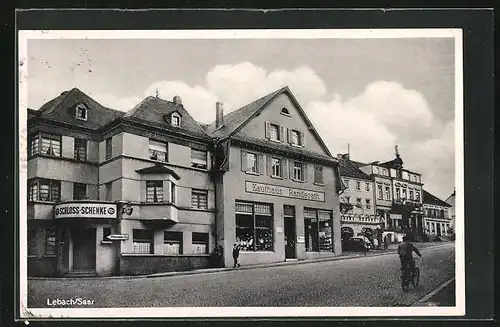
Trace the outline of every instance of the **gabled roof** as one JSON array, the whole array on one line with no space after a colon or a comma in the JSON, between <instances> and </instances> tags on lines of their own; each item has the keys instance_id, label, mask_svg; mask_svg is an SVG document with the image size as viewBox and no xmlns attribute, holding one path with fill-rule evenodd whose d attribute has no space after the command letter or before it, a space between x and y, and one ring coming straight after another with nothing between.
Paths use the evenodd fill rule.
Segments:
<instances>
[{"instance_id":1,"label":"gabled roof","mask_svg":"<svg viewBox=\"0 0 500 327\"><path fill-rule=\"evenodd\" d=\"M163 165L158 164L154 164L156 165L136 170L137 173L142 174L169 174L171 175L179 181L180 177L176 172L169 168Z\"/></svg>"},{"instance_id":2,"label":"gabled roof","mask_svg":"<svg viewBox=\"0 0 500 327\"><path fill-rule=\"evenodd\" d=\"M208 138L202 127L197 123L181 104L177 104L163 99L151 96L148 96L128 112L124 115L124 119L143 123L177 132L201 137ZM173 126L168 122L170 115L175 112L178 112L182 118L180 127Z\"/></svg>"},{"instance_id":3,"label":"gabled roof","mask_svg":"<svg viewBox=\"0 0 500 327\"><path fill-rule=\"evenodd\" d=\"M97 129L107 124L113 120L124 115L124 112L105 107L77 88L73 88L71 90L63 92L57 97L44 104L39 110L30 112L34 116L40 117L46 119L78 126L90 129ZM82 103L88 108L89 112L86 122L75 118L75 106L80 103Z\"/></svg>"},{"instance_id":4,"label":"gabled roof","mask_svg":"<svg viewBox=\"0 0 500 327\"><path fill-rule=\"evenodd\" d=\"M364 166L367 164L361 162L353 161L344 157L340 158L339 157L339 162L340 176L343 177L348 177L361 179L370 180L370 178L367 174L360 170L360 167Z\"/></svg>"},{"instance_id":5,"label":"gabled roof","mask_svg":"<svg viewBox=\"0 0 500 327\"><path fill-rule=\"evenodd\" d=\"M284 87L256 100L249 104L223 116L223 126L217 129L214 122L206 128L207 134L213 137L220 138L227 138L233 135L243 128L246 124L267 107L268 104L277 96L284 93L288 95L307 124L311 132L316 138L325 152L331 157L331 153L330 152L300 105L288 86Z\"/></svg>"},{"instance_id":6,"label":"gabled roof","mask_svg":"<svg viewBox=\"0 0 500 327\"><path fill-rule=\"evenodd\" d=\"M451 207L451 205L433 195L425 190L423 190L423 204L427 204L446 207Z\"/></svg>"}]
</instances>

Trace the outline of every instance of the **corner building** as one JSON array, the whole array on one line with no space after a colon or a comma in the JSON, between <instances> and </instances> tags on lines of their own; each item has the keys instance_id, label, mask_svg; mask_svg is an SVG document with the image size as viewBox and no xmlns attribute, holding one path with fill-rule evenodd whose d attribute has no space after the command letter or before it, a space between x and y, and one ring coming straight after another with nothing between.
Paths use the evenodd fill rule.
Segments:
<instances>
[{"instance_id":1,"label":"corner building","mask_svg":"<svg viewBox=\"0 0 500 327\"><path fill-rule=\"evenodd\" d=\"M333 158L288 88L284 88L224 116L222 104L216 106L216 122L208 126L196 122L184 108L180 96L168 101L149 96L126 113L104 107L78 89L66 91L37 110L28 110L28 276L44 276L133 275L211 267L210 254L218 247L223 247L223 266L232 266L232 245L237 242L241 245L240 263L246 264L310 258L325 255L335 255L341 253L338 193L341 189L337 160Z\"/></svg>"},{"instance_id":2,"label":"corner building","mask_svg":"<svg viewBox=\"0 0 500 327\"><path fill-rule=\"evenodd\" d=\"M338 162L330 153L290 90L285 87L224 116L222 104L217 104L216 121L207 127L207 133L217 141L214 168L217 214L216 220L217 240L225 249L231 249L235 243L241 244L240 260L241 264L280 262L289 259L305 259L328 255L333 256L341 253L339 194L341 187ZM224 252L224 266L231 266L233 262L231 250Z\"/></svg>"}]
</instances>

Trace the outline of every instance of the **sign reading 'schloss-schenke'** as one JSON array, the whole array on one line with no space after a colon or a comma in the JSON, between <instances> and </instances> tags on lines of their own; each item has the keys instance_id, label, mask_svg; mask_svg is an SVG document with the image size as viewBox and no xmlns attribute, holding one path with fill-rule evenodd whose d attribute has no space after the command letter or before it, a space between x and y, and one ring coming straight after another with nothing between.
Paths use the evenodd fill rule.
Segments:
<instances>
[{"instance_id":1,"label":"sign reading 'schloss-schenke'","mask_svg":"<svg viewBox=\"0 0 500 327\"><path fill-rule=\"evenodd\" d=\"M287 187L246 181L245 188L246 192L251 193L263 194L267 195L285 197L311 201L324 202L325 200L325 196L324 192L320 192L308 190Z\"/></svg>"},{"instance_id":2,"label":"sign reading 'schloss-schenke'","mask_svg":"<svg viewBox=\"0 0 500 327\"><path fill-rule=\"evenodd\" d=\"M115 204L97 203L88 203L84 202L80 203L76 202L74 203L68 203L56 205L54 212L56 220L58 218L103 218L112 219L117 217L117 210Z\"/></svg>"}]
</instances>

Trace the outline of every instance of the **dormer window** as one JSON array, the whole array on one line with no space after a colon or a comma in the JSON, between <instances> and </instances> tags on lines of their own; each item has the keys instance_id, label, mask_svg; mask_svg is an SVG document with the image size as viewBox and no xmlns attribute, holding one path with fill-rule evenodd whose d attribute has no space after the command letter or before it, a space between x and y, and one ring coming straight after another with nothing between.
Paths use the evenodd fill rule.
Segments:
<instances>
[{"instance_id":1,"label":"dormer window","mask_svg":"<svg viewBox=\"0 0 500 327\"><path fill-rule=\"evenodd\" d=\"M78 104L76 107L76 117L77 119L86 121L88 117L88 110L85 105L81 104Z\"/></svg>"},{"instance_id":2,"label":"dormer window","mask_svg":"<svg viewBox=\"0 0 500 327\"><path fill-rule=\"evenodd\" d=\"M180 127L181 122L181 118L179 114L176 112L171 114L171 125L175 127Z\"/></svg>"},{"instance_id":3,"label":"dormer window","mask_svg":"<svg viewBox=\"0 0 500 327\"><path fill-rule=\"evenodd\" d=\"M291 116L288 109L285 107L284 106L281 110L281 114L282 114L286 116Z\"/></svg>"}]
</instances>

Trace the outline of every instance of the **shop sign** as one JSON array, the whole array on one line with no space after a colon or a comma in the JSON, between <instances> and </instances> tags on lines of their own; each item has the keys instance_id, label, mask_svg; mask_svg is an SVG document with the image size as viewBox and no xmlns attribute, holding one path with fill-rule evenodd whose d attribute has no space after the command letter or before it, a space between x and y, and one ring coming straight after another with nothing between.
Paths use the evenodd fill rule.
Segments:
<instances>
[{"instance_id":1,"label":"shop sign","mask_svg":"<svg viewBox=\"0 0 500 327\"><path fill-rule=\"evenodd\" d=\"M116 208L116 204L90 203L67 203L63 204L56 205L54 213L55 215L55 219L62 218L101 218L112 219L117 217Z\"/></svg>"},{"instance_id":2,"label":"shop sign","mask_svg":"<svg viewBox=\"0 0 500 327\"><path fill-rule=\"evenodd\" d=\"M297 238L297 243L305 243L305 237L302 235L298 235Z\"/></svg>"},{"instance_id":3,"label":"shop sign","mask_svg":"<svg viewBox=\"0 0 500 327\"><path fill-rule=\"evenodd\" d=\"M400 214L390 214L390 218L393 219L402 219L402 215Z\"/></svg>"},{"instance_id":4,"label":"shop sign","mask_svg":"<svg viewBox=\"0 0 500 327\"><path fill-rule=\"evenodd\" d=\"M245 187L245 191L248 193L254 193L267 195L299 199L304 200L314 201L321 202L325 202L325 193L316 191L293 188L275 185L259 183L251 182L246 180Z\"/></svg>"},{"instance_id":5,"label":"shop sign","mask_svg":"<svg viewBox=\"0 0 500 327\"><path fill-rule=\"evenodd\" d=\"M129 235L127 234L112 234L107 236L107 239L112 241L119 240L127 240L129 239Z\"/></svg>"}]
</instances>

